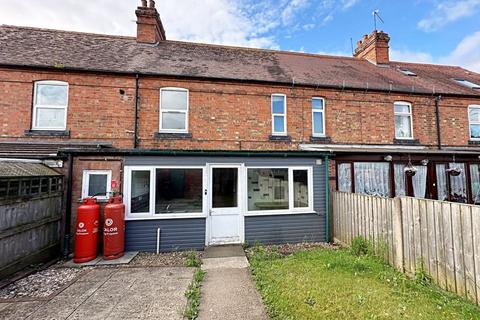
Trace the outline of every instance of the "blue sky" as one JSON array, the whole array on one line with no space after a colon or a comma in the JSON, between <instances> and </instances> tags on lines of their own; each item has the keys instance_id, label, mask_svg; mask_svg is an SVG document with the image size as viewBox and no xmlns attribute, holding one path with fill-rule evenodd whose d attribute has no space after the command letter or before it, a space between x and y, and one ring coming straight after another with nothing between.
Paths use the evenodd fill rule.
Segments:
<instances>
[{"instance_id":1,"label":"blue sky","mask_svg":"<svg viewBox=\"0 0 480 320\"><path fill-rule=\"evenodd\" d=\"M373 31L372 11L378 9L385 23L379 23L378 27L391 35L391 57L396 60L460 65L480 73L480 0L311 0L157 0L157 7L160 13L169 39L277 49L340 55L351 55L350 38L355 43L364 34ZM140 0L26 0L20 1L0 0L0 23L111 34L134 35L136 30L134 11Z\"/></svg>"}]
</instances>

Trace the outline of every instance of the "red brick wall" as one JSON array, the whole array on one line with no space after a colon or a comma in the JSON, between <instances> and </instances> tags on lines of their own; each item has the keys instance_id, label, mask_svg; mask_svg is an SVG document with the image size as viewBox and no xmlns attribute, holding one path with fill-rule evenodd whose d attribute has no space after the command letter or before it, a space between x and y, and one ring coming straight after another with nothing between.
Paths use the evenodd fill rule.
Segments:
<instances>
[{"instance_id":1,"label":"red brick wall","mask_svg":"<svg viewBox=\"0 0 480 320\"><path fill-rule=\"evenodd\" d=\"M312 89L235 83L174 80L154 78L142 78L140 82L139 127L139 141L142 148L226 150L298 150L298 144L310 142L311 130L311 96L324 97L326 105L326 134L335 143L392 144L394 139L394 127L393 104L396 100L412 102L414 138L426 145L436 146L436 133L434 97L342 90ZM0 69L0 114L3 120L0 129L0 140L21 140L70 139L74 141L111 141L116 147L127 148L133 147L133 136L135 81L134 76L98 75L81 73L39 72ZM33 80L66 80L70 85L70 91L67 127L71 132L70 138L25 137L24 131L31 128L31 119ZM163 87L182 87L190 90L189 130L193 138L171 140L154 138L154 134L159 131L159 89ZM440 103L442 143L446 145L468 145L468 118L467 109L469 104L480 104L480 99L461 99L444 97ZM292 142L270 142L271 126L271 93L283 93L287 95L287 129ZM120 89L126 90L124 96L119 93Z\"/></svg>"}]
</instances>

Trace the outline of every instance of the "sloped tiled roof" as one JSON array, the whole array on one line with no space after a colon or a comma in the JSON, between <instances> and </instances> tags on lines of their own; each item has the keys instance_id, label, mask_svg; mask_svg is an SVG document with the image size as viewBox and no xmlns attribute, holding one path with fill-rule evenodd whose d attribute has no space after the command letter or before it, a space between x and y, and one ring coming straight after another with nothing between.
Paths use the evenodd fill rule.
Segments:
<instances>
[{"instance_id":1,"label":"sloped tiled roof","mask_svg":"<svg viewBox=\"0 0 480 320\"><path fill-rule=\"evenodd\" d=\"M206 78L247 81L256 81L331 87L426 93L471 95L480 96L480 91L470 89L456 83L452 78L461 78L480 84L480 75L455 66L433 65L398 62L392 61L389 66L375 66L367 61L349 57L328 56L269 50L242 48L173 41L167 40L155 45L137 43L136 38L10 26L1 25L0 30L0 65L56 68L129 73L138 72L144 74ZM398 68L407 68L418 75L411 78L399 72Z\"/></svg>"},{"instance_id":2,"label":"sloped tiled roof","mask_svg":"<svg viewBox=\"0 0 480 320\"><path fill-rule=\"evenodd\" d=\"M41 163L28 162L10 161L0 161L0 178L13 177L35 177L56 176L60 176L61 174Z\"/></svg>"}]
</instances>

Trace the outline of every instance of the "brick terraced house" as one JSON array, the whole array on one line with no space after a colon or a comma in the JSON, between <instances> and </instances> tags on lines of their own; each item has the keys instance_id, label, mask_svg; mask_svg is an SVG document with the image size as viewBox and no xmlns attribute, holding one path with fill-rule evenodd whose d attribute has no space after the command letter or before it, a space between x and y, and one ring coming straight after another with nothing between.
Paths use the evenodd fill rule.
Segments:
<instances>
[{"instance_id":1,"label":"brick terraced house","mask_svg":"<svg viewBox=\"0 0 480 320\"><path fill-rule=\"evenodd\" d=\"M480 75L458 67L398 62L389 60L389 35L377 30L358 42L354 57L340 57L193 43L168 40L153 1L142 1L137 11L137 38L0 25L0 112L2 120L0 139L0 157L41 159L58 166L66 178L66 236L75 226L75 212L81 198L96 195L104 201L112 190L123 192L126 206L126 249L146 251L201 248L213 244L252 242L273 243L329 240L328 189L392 197L402 195L480 204Z\"/></svg>"}]
</instances>

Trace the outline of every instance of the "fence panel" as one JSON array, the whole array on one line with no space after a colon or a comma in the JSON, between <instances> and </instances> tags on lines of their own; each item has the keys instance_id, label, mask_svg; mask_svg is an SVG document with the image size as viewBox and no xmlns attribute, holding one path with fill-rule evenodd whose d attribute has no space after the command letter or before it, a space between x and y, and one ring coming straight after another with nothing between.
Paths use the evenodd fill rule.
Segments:
<instances>
[{"instance_id":1,"label":"fence panel","mask_svg":"<svg viewBox=\"0 0 480 320\"><path fill-rule=\"evenodd\" d=\"M402 197L391 199L365 195L339 192L332 192L332 210L334 226L334 239L349 245L357 235L373 241L376 248L380 247L379 244L387 248L385 259L398 270L410 274L421 268L430 275L434 282L442 288L455 293L480 305L480 248L476 244L480 243L480 207L476 206L431 200Z\"/></svg>"}]
</instances>

